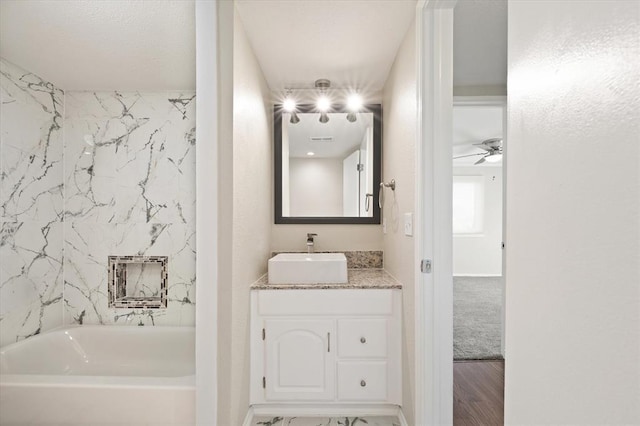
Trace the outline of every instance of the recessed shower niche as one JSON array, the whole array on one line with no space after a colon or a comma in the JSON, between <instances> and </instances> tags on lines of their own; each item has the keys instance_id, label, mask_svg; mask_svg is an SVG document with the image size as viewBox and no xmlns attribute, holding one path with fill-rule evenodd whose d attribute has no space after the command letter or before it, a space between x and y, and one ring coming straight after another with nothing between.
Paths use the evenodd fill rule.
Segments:
<instances>
[{"instance_id":1,"label":"recessed shower niche","mask_svg":"<svg viewBox=\"0 0 640 426\"><path fill-rule=\"evenodd\" d=\"M110 308L167 308L168 256L108 256L109 272L109 283L108 287Z\"/></svg>"}]
</instances>

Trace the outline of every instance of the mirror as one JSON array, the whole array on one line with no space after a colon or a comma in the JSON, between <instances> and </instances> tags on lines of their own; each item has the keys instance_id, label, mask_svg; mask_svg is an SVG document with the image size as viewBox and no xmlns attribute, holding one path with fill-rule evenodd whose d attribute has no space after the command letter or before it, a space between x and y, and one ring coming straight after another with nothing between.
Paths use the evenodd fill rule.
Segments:
<instances>
[{"instance_id":1,"label":"mirror","mask_svg":"<svg viewBox=\"0 0 640 426\"><path fill-rule=\"evenodd\" d=\"M321 115L313 105L301 105L296 108L296 117L300 120L292 119L292 114L283 110L281 105L274 105L274 128L275 224L380 224L380 209L378 205L378 186L381 175L381 105L365 105L362 112L348 115L345 106L334 107L331 112L326 113L327 122L320 122Z\"/></svg>"}]
</instances>

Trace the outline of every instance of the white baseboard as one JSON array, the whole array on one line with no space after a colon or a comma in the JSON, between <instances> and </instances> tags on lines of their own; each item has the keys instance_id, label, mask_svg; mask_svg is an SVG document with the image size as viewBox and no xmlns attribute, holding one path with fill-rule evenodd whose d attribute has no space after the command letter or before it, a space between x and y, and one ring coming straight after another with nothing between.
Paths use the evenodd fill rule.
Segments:
<instances>
[{"instance_id":1,"label":"white baseboard","mask_svg":"<svg viewBox=\"0 0 640 426\"><path fill-rule=\"evenodd\" d=\"M502 277L502 274L454 274L453 277L475 277L479 278L488 277Z\"/></svg>"}]
</instances>

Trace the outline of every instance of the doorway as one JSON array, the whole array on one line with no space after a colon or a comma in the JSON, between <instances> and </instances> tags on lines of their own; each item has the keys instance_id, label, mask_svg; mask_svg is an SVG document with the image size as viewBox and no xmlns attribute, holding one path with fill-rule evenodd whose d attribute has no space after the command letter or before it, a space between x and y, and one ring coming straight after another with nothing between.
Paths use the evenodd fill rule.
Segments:
<instances>
[{"instance_id":1,"label":"doorway","mask_svg":"<svg viewBox=\"0 0 640 426\"><path fill-rule=\"evenodd\" d=\"M453 248L454 306L454 360L495 360L504 358L504 280L503 267L504 199L503 166L504 162L506 101L503 97L481 98L474 97L462 98L455 97L453 107L452 230Z\"/></svg>"},{"instance_id":2,"label":"doorway","mask_svg":"<svg viewBox=\"0 0 640 426\"><path fill-rule=\"evenodd\" d=\"M503 153L506 148L506 99L502 97L455 97L453 102L452 163L453 321L453 424L502 424L504 407L504 277L504 221L505 189L503 177L505 161Z\"/></svg>"}]
</instances>

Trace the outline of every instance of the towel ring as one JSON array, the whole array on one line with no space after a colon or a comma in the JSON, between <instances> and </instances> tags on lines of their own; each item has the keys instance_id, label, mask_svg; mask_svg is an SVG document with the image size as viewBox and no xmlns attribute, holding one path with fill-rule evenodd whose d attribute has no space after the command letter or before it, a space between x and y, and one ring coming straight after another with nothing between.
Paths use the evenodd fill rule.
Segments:
<instances>
[{"instance_id":1,"label":"towel ring","mask_svg":"<svg viewBox=\"0 0 640 426\"><path fill-rule=\"evenodd\" d=\"M379 190L379 206L381 210L384 204L384 187L392 188L390 190L395 191L396 184L395 179L392 179L391 181L387 183L383 182L380 183Z\"/></svg>"}]
</instances>

